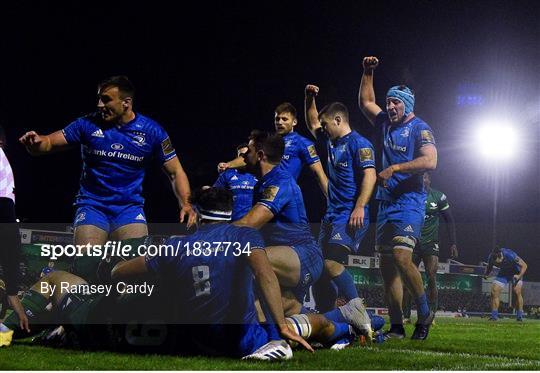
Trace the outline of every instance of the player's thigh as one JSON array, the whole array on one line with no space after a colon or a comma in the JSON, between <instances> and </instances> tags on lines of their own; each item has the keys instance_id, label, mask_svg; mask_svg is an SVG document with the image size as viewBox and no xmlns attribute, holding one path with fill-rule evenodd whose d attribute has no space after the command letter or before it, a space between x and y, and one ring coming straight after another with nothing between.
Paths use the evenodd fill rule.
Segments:
<instances>
[{"instance_id":1,"label":"player's thigh","mask_svg":"<svg viewBox=\"0 0 540 373\"><path fill-rule=\"evenodd\" d=\"M498 298L504 285L498 281L494 280L491 287L491 295L492 297L496 297Z\"/></svg>"},{"instance_id":2,"label":"player's thigh","mask_svg":"<svg viewBox=\"0 0 540 373\"><path fill-rule=\"evenodd\" d=\"M514 294L518 296L522 294L522 283L520 280L517 285L513 287L513 290Z\"/></svg>"},{"instance_id":3,"label":"player's thigh","mask_svg":"<svg viewBox=\"0 0 540 373\"><path fill-rule=\"evenodd\" d=\"M300 282L301 263L299 257L294 249L289 246L270 246L265 249L269 260L281 286L290 287L296 286Z\"/></svg>"},{"instance_id":4,"label":"player's thigh","mask_svg":"<svg viewBox=\"0 0 540 373\"><path fill-rule=\"evenodd\" d=\"M80 225L75 227L74 234L74 243L77 245L84 245L89 243L92 245L101 245L105 244L108 238L108 232L97 226L91 225Z\"/></svg>"},{"instance_id":5,"label":"player's thigh","mask_svg":"<svg viewBox=\"0 0 540 373\"><path fill-rule=\"evenodd\" d=\"M326 273L332 278L333 278L340 275L345 269L344 265L340 262L338 262L334 260L329 259L325 259L324 262L324 268Z\"/></svg>"},{"instance_id":6,"label":"player's thigh","mask_svg":"<svg viewBox=\"0 0 540 373\"><path fill-rule=\"evenodd\" d=\"M143 237L148 235L148 229L146 223L132 223L130 224L124 225L118 228L111 233L111 240L119 241L120 240Z\"/></svg>"},{"instance_id":7,"label":"player's thigh","mask_svg":"<svg viewBox=\"0 0 540 373\"><path fill-rule=\"evenodd\" d=\"M381 254L380 257L380 269L382 277L386 284L392 281L400 276L397 268L393 259L393 256L388 254Z\"/></svg>"}]
</instances>

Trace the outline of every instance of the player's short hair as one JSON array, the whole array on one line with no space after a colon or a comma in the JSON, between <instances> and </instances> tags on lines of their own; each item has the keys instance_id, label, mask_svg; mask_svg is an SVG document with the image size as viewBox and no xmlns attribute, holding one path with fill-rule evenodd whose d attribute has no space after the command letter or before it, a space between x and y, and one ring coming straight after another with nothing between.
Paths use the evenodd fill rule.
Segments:
<instances>
[{"instance_id":1,"label":"player's short hair","mask_svg":"<svg viewBox=\"0 0 540 373\"><path fill-rule=\"evenodd\" d=\"M502 253L502 248L499 246L495 246L489 256L488 264L490 264L492 265L495 261Z\"/></svg>"},{"instance_id":2,"label":"player's short hair","mask_svg":"<svg viewBox=\"0 0 540 373\"><path fill-rule=\"evenodd\" d=\"M209 211L231 211L233 206L233 196L232 192L226 189L222 188L214 187L210 187L205 189L201 188L197 190L191 195L190 199L190 203L198 207L196 208L203 209Z\"/></svg>"},{"instance_id":3,"label":"player's short hair","mask_svg":"<svg viewBox=\"0 0 540 373\"><path fill-rule=\"evenodd\" d=\"M253 130L250 135L249 140L253 141L256 151L263 150L269 162L273 164L278 164L281 160L284 152L285 146L283 138L279 135L274 133L270 133L265 131Z\"/></svg>"},{"instance_id":4,"label":"player's short hair","mask_svg":"<svg viewBox=\"0 0 540 373\"><path fill-rule=\"evenodd\" d=\"M134 86L127 76L121 75L117 76L113 76L105 79L98 84L98 92L102 92L101 91L111 87L115 87L119 89L120 97L123 99L130 97L134 100L135 92L135 88Z\"/></svg>"},{"instance_id":5,"label":"player's short hair","mask_svg":"<svg viewBox=\"0 0 540 373\"><path fill-rule=\"evenodd\" d=\"M318 116L319 120L323 115L334 117L339 114L344 120L344 121L349 122L349 113L347 108L343 103L339 102L334 102L327 105L319 112Z\"/></svg>"},{"instance_id":6,"label":"player's short hair","mask_svg":"<svg viewBox=\"0 0 540 373\"><path fill-rule=\"evenodd\" d=\"M275 113L279 114L289 112L293 117L295 120L297 117L297 111L295 107L290 103L289 102L285 102L280 104L274 109Z\"/></svg>"}]
</instances>

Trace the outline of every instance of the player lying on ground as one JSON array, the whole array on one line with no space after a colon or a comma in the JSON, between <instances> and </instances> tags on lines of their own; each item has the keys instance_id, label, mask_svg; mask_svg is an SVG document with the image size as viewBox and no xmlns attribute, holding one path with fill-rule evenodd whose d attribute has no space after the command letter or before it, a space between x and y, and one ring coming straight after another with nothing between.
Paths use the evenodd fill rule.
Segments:
<instances>
[{"instance_id":1,"label":"player lying on ground","mask_svg":"<svg viewBox=\"0 0 540 373\"><path fill-rule=\"evenodd\" d=\"M297 334L327 344L344 337L354 335L351 325L358 329L366 322L357 302L352 302L336 310L340 315L335 322L319 314L283 316L283 312L277 279L268 260L261 237L255 229L227 224L231 214L232 194L224 189L212 188L196 193L193 202L201 216L200 227L195 234L181 238L173 238L167 243L182 250L170 255L140 257L117 264L112 273L113 279L124 279L139 276L151 271L168 283L181 284L175 293L184 311L177 316L186 325L198 325L190 333L196 352L206 354L217 351L224 355L272 359L270 351L275 350L275 358L291 357L292 353L286 343L279 342L282 338L307 345ZM265 316L274 322L261 324L257 318L253 285L255 280L262 307L267 309ZM223 245L215 246L221 242L231 242L237 247L250 250L227 250Z\"/></svg>"}]
</instances>

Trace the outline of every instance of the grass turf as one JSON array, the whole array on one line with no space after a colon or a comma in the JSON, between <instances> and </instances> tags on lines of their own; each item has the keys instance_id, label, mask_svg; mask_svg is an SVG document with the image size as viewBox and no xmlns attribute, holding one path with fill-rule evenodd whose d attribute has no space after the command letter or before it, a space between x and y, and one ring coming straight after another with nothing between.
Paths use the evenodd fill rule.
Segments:
<instances>
[{"instance_id":1,"label":"grass turf","mask_svg":"<svg viewBox=\"0 0 540 373\"><path fill-rule=\"evenodd\" d=\"M540 321L530 319L518 324L514 319L501 320L495 323L482 319L437 319L437 323L431 330L429 339L425 341L412 341L408 338L401 341L391 341L366 347L355 346L342 351L318 350L313 354L303 351L296 351L293 360L275 363L251 362L225 358L188 357L153 355L122 354L111 352L87 352L39 347L27 342L15 342L9 347L0 349L0 370L39 370L231 370L432 370L540 370ZM408 337L412 334L413 326L406 326Z\"/></svg>"}]
</instances>

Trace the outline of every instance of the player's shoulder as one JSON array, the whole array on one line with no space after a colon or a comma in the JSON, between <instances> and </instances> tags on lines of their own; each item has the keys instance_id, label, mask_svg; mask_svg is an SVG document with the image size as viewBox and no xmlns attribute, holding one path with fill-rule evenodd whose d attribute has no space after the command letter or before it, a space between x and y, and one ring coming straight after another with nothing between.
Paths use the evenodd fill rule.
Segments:
<instances>
[{"instance_id":1,"label":"player's shoulder","mask_svg":"<svg viewBox=\"0 0 540 373\"><path fill-rule=\"evenodd\" d=\"M138 113L136 113L136 118L134 124L135 126L140 128L141 130L145 130L153 132L160 132L164 131L164 129L162 125L155 120L145 115Z\"/></svg>"},{"instance_id":2,"label":"player's shoulder","mask_svg":"<svg viewBox=\"0 0 540 373\"><path fill-rule=\"evenodd\" d=\"M432 130L429 124L418 116L415 116L409 123L409 125L415 129L420 130L427 130L432 131Z\"/></svg>"},{"instance_id":3,"label":"player's shoulder","mask_svg":"<svg viewBox=\"0 0 540 373\"><path fill-rule=\"evenodd\" d=\"M299 145L309 146L315 144L311 140L303 136L296 132L291 132L289 138L291 139Z\"/></svg>"},{"instance_id":4,"label":"player's shoulder","mask_svg":"<svg viewBox=\"0 0 540 373\"><path fill-rule=\"evenodd\" d=\"M361 148L373 147L372 143L366 138L356 131L354 129L351 134L349 143L353 145L357 146Z\"/></svg>"}]
</instances>

